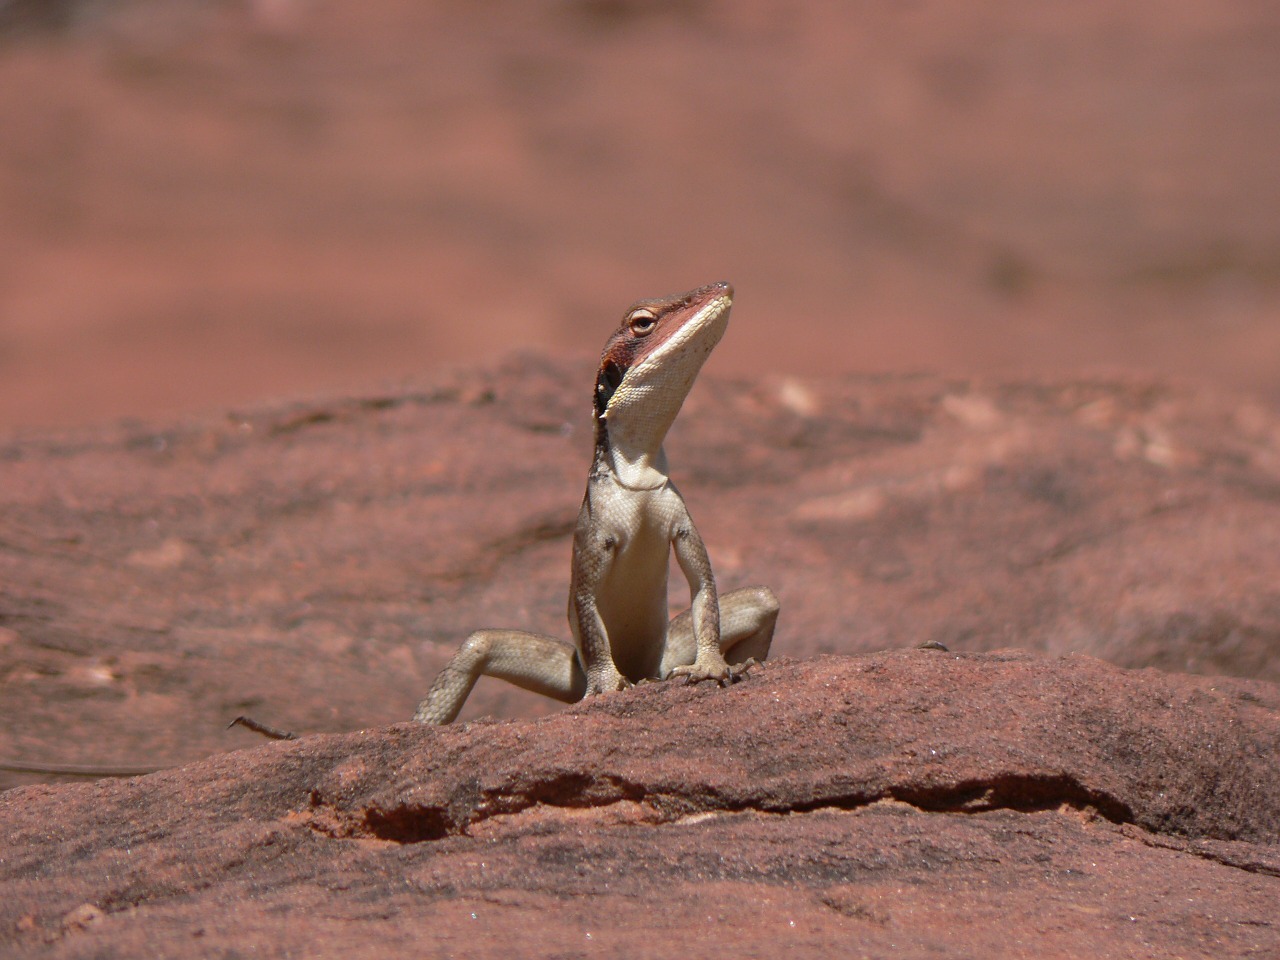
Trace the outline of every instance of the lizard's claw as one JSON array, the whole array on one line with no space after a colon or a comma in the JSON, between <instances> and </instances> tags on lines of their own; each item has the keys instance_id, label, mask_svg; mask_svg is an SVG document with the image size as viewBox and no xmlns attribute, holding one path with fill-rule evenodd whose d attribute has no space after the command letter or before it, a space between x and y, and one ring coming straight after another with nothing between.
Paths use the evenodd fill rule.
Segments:
<instances>
[{"instance_id":1,"label":"lizard's claw","mask_svg":"<svg viewBox=\"0 0 1280 960\"><path fill-rule=\"evenodd\" d=\"M709 658L700 658L692 664L677 666L671 670L670 677L684 677L687 684L694 684L706 681L713 681L721 687L735 682L743 677L750 665L755 663L754 659L730 666L722 656L715 660Z\"/></svg>"}]
</instances>

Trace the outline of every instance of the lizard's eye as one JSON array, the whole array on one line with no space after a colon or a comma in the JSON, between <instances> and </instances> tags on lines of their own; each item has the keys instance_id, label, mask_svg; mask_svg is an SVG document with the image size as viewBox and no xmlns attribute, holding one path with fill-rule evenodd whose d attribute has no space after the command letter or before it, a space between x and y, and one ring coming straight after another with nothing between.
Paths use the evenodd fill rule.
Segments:
<instances>
[{"instance_id":1,"label":"lizard's eye","mask_svg":"<svg viewBox=\"0 0 1280 960\"><path fill-rule=\"evenodd\" d=\"M646 336L656 328L656 317L646 309L639 309L630 314L629 321L630 329L633 335L640 337Z\"/></svg>"}]
</instances>

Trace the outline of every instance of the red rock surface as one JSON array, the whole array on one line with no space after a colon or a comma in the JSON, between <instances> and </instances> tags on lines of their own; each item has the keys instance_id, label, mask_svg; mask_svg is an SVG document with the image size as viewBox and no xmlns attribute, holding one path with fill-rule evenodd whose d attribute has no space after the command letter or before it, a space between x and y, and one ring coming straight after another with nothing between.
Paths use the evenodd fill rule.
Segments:
<instances>
[{"instance_id":1,"label":"red rock surface","mask_svg":"<svg viewBox=\"0 0 1280 960\"><path fill-rule=\"evenodd\" d=\"M529 357L489 370L438 376L402 392L294 404L157 427L138 424L12 441L0 448L0 761L135 767L213 758L136 780L18 788L0 796L0 944L13 956L454 953L509 954L513 930L530 956L601 950L627 955L862 952L898 956L1264 956L1279 950L1280 816L1276 558L1280 527L1280 421L1259 405L1145 382L1000 383L906 377L732 381L704 376L670 438L671 461L726 588L765 581L783 601L775 654L861 653L861 657L779 662L729 690L662 684L566 708L483 681L465 714L543 718L430 730L398 725L469 628L512 624L562 634L570 532L589 451L584 425L589 367ZM228 752L256 741L225 723L242 712L309 735L299 742ZM1122 669L1088 657L1213 676ZM49 778L7 769L7 786ZM941 640L951 652L909 648Z\"/></svg>"},{"instance_id":2,"label":"red rock surface","mask_svg":"<svg viewBox=\"0 0 1280 960\"><path fill-rule=\"evenodd\" d=\"M161 427L137 425L11 443L0 448L0 659L6 704L0 743L4 757L131 765L176 763L248 741L221 728L240 712L301 731L339 731L406 719L446 656L477 626L524 626L563 637L571 530L589 457L587 368L530 358L488 371L438 376L407 392L298 404ZM960 652L1015 646L1055 654L1085 652L1124 664L1279 680L1280 419L1262 407L1150 384L1091 382L998 385L920 377L727 382L710 375L696 388L669 442L672 463L726 589L758 582L772 585L784 604L777 653L793 655L909 647L934 639ZM463 717L528 715L554 709L548 702L497 683L482 683Z\"/></svg>"},{"instance_id":3,"label":"red rock surface","mask_svg":"<svg viewBox=\"0 0 1280 960\"><path fill-rule=\"evenodd\" d=\"M1019 653L976 655L916 651L776 663L729 690L664 683L601 698L541 720L431 728L408 725L265 746L144 778L69 787L27 787L0 795L1 939L11 956L448 955L813 956L842 952L909 957L1265 957L1280 949L1280 767L1280 691L1271 684L1120 670L1089 658L1043 659Z\"/></svg>"}]
</instances>

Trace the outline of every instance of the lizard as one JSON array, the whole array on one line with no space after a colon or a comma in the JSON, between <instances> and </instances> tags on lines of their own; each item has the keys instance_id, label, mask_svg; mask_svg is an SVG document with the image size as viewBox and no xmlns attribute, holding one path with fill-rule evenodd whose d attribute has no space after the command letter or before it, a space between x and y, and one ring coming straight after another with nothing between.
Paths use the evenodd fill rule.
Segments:
<instances>
[{"instance_id":1,"label":"lizard","mask_svg":"<svg viewBox=\"0 0 1280 960\"><path fill-rule=\"evenodd\" d=\"M719 596L706 547L670 474L663 443L702 367L726 329L733 298L732 285L721 281L678 295L638 301L626 310L620 326L605 344L594 385L594 453L573 538L568 609L572 645L546 635L519 630L485 629L474 631L445 666L416 710L414 721L441 725L455 719L480 675L491 676L568 703L649 681L683 677L689 682L734 683L768 655L780 607L774 593L765 586L747 587ZM668 622L668 576L672 551L690 587L691 607Z\"/></svg>"}]
</instances>

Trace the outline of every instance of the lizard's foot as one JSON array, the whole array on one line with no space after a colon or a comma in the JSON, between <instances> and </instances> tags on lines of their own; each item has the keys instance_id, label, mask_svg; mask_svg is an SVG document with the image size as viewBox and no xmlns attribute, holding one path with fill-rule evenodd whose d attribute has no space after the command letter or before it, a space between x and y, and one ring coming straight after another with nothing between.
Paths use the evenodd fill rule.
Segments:
<instances>
[{"instance_id":1,"label":"lizard's foot","mask_svg":"<svg viewBox=\"0 0 1280 960\"><path fill-rule=\"evenodd\" d=\"M616 668L611 666L608 670L603 670L594 676L589 676L586 690L584 696L590 696L601 693L623 690L633 685L631 681L622 675Z\"/></svg>"},{"instance_id":2,"label":"lizard's foot","mask_svg":"<svg viewBox=\"0 0 1280 960\"><path fill-rule=\"evenodd\" d=\"M718 661L707 658L700 658L692 664L678 666L672 669L669 675L671 678L684 677L689 685L707 681L713 681L720 687L736 682L746 676L747 670L757 662L752 658L738 664L730 665L721 656Z\"/></svg>"}]
</instances>

